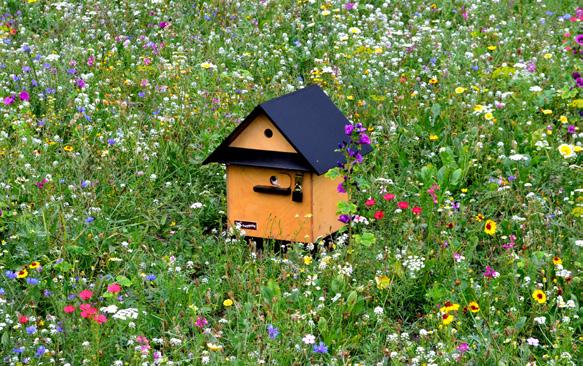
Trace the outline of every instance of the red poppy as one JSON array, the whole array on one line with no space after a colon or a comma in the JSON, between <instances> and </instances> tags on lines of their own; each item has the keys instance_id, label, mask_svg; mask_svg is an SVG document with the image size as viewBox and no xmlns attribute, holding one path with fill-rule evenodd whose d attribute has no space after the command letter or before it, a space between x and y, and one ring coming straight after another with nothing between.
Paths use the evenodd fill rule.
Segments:
<instances>
[{"instance_id":1,"label":"red poppy","mask_svg":"<svg viewBox=\"0 0 583 366\"><path fill-rule=\"evenodd\" d=\"M421 208L417 206L413 207L412 210L413 214L420 216L422 212L422 208Z\"/></svg>"},{"instance_id":2,"label":"red poppy","mask_svg":"<svg viewBox=\"0 0 583 366\"><path fill-rule=\"evenodd\" d=\"M399 201L401 202L397 202L399 203L397 204L400 209L407 209L409 207L409 203L404 201Z\"/></svg>"},{"instance_id":3,"label":"red poppy","mask_svg":"<svg viewBox=\"0 0 583 366\"><path fill-rule=\"evenodd\" d=\"M379 210L375 212L374 217L377 220L381 220L384 216L384 212Z\"/></svg>"},{"instance_id":4,"label":"red poppy","mask_svg":"<svg viewBox=\"0 0 583 366\"><path fill-rule=\"evenodd\" d=\"M373 198L370 198L365 201L365 205L366 207L370 207L374 206L376 202L375 201Z\"/></svg>"},{"instance_id":5,"label":"red poppy","mask_svg":"<svg viewBox=\"0 0 583 366\"><path fill-rule=\"evenodd\" d=\"M28 323L29 320L27 316L23 315L20 315L18 319L18 320L20 324L24 324Z\"/></svg>"}]
</instances>

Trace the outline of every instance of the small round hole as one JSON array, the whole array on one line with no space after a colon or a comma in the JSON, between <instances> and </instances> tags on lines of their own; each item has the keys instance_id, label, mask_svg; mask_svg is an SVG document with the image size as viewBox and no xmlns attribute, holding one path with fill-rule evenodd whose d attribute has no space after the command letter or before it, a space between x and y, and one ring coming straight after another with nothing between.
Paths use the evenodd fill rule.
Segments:
<instances>
[{"instance_id":1,"label":"small round hole","mask_svg":"<svg viewBox=\"0 0 583 366\"><path fill-rule=\"evenodd\" d=\"M278 186L279 185L278 180L279 179L275 176L271 176L270 179L270 183L275 186Z\"/></svg>"},{"instance_id":2,"label":"small round hole","mask_svg":"<svg viewBox=\"0 0 583 366\"><path fill-rule=\"evenodd\" d=\"M267 138L271 138L273 136L273 132L270 128L264 130L264 134Z\"/></svg>"}]
</instances>

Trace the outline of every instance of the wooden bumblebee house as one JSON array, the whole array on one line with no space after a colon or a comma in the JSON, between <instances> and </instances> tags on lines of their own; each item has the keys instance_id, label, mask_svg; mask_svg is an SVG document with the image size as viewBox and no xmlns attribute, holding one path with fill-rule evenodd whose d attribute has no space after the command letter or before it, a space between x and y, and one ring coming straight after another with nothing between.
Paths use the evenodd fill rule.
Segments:
<instances>
[{"instance_id":1,"label":"wooden bumblebee house","mask_svg":"<svg viewBox=\"0 0 583 366\"><path fill-rule=\"evenodd\" d=\"M342 225L336 213L338 201L349 199L346 194L338 193L337 188L343 177L333 180L322 175L345 160L343 154L337 150L339 143L347 139L344 133L344 126L350 122L318 86L314 85L261 104L254 109L202 164L217 162L226 164L228 227L239 226L247 235L252 237L310 243L337 231Z\"/></svg>"}]
</instances>

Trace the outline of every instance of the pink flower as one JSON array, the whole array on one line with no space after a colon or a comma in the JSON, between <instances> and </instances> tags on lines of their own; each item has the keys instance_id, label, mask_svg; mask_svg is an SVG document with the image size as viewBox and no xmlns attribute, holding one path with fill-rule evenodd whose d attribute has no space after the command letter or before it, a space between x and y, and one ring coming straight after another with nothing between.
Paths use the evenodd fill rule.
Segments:
<instances>
[{"instance_id":1,"label":"pink flower","mask_svg":"<svg viewBox=\"0 0 583 366\"><path fill-rule=\"evenodd\" d=\"M98 314L98 315L94 317L94 319L98 324L102 324L106 322L107 320L106 316L103 314Z\"/></svg>"},{"instance_id":2,"label":"pink flower","mask_svg":"<svg viewBox=\"0 0 583 366\"><path fill-rule=\"evenodd\" d=\"M76 308L72 305L66 305L64 308L64 312L68 314L75 312Z\"/></svg>"},{"instance_id":3,"label":"pink flower","mask_svg":"<svg viewBox=\"0 0 583 366\"><path fill-rule=\"evenodd\" d=\"M365 205L366 207L370 207L374 206L376 202L375 201L373 198L370 198L365 201Z\"/></svg>"},{"instance_id":4,"label":"pink flower","mask_svg":"<svg viewBox=\"0 0 583 366\"><path fill-rule=\"evenodd\" d=\"M383 196L383 198L384 200L389 201L393 200L396 196L394 194L388 193Z\"/></svg>"},{"instance_id":5,"label":"pink flower","mask_svg":"<svg viewBox=\"0 0 583 366\"><path fill-rule=\"evenodd\" d=\"M87 289L85 289L79 293L79 297L83 300L87 300L91 298L93 294L93 292Z\"/></svg>"},{"instance_id":6,"label":"pink flower","mask_svg":"<svg viewBox=\"0 0 583 366\"><path fill-rule=\"evenodd\" d=\"M95 61L95 57L91 55L91 57L90 55L87 60L87 64L90 68L91 67L93 66Z\"/></svg>"},{"instance_id":7,"label":"pink flower","mask_svg":"<svg viewBox=\"0 0 583 366\"><path fill-rule=\"evenodd\" d=\"M417 215L417 216L421 215L422 211L422 208L421 208L417 206L413 207L412 210L413 214Z\"/></svg>"},{"instance_id":8,"label":"pink flower","mask_svg":"<svg viewBox=\"0 0 583 366\"><path fill-rule=\"evenodd\" d=\"M384 216L384 212L380 210L375 212L374 217L377 220L381 220Z\"/></svg>"},{"instance_id":9,"label":"pink flower","mask_svg":"<svg viewBox=\"0 0 583 366\"><path fill-rule=\"evenodd\" d=\"M487 265L484 273L484 277L489 278L494 278L499 276L499 273L494 270L494 269Z\"/></svg>"},{"instance_id":10,"label":"pink flower","mask_svg":"<svg viewBox=\"0 0 583 366\"><path fill-rule=\"evenodd\" d=\"M440 189L439 185L435 184L433 184L427 191L427 193L431 196L434 203L434 204L438 204L438 200L435 191Z\"/></svg>"},{"instance_id":11,"label":"pink flower","mask_svg":"<svg viewBox=\"0 0 583 366\"><path fill-rule=\"evenodd\" d=\"M345 191L343 184L345 183L339 183L337 187L337 192L340 193L346 193L346 189Z\"/></svg>"},{"instance_id":12,"label":"pink flower","mask_svg":"<svg viewBox=\"0 0 583 366\"><path fill-rule=\"evenodd\" d=\"M21 93L20 91L19 97L21 101L28 101L30 100L30 96L28 92L26 91L22 91Z\"/></svg>"},{"instance_id":13,"label":"pink flower","mask_svg":"<svg viewBox=\"0 0 583 366\"><path fill-rule=\"evenodd\" d=\"M197 316L197 318L195 322L195 326L196 326L202 329L203 328L208 324L208 323L207 319L203 317Z\"/></svg>"},{"instance_id":14,"label":"pink flower","mask_svg":"<svg viewBox=\"0 0 583 366\"><path fill-rule=\"evenodd\" d=\"M459 354L463 354L469 351L470 349L468 343L462 343L457 347L457 351L461 353Z\"/></svg>"},{"instance_id":15,"label":"pink flower","mask_svg":"<svg viewBox=\"0 0 583 366\"><path fill-rule=\"evenodd\" d=\"M97 309L93 307L89 304L85 303L80 305L80 309L82 310L80 315L81 315L82 318L93 318L93 316L97 313Z\"/></svg>"},{"instance_id":16,"label":"pink flower","mask_svg":"<svg viewBox=\"0 0 583 366\"><path fill-rule=\"evenodd\" d=\"M110 284L107 288L107 291L114 294L119 293L121 290L121 286L118 284L116 283L112 283L114 284Z\"/></svg>"},{"instance_id":17,"label":"pink flower","mask_svg":"<svg viewBox=\"0 0 583 366\"><path fill-rule=\"evenodd\" d=\"M399 208L403 210L408 208L409 207L409 203L404 201L399 201L401 202L397 202L399 203L397 204Z\"/></svg>"}]
</instances>

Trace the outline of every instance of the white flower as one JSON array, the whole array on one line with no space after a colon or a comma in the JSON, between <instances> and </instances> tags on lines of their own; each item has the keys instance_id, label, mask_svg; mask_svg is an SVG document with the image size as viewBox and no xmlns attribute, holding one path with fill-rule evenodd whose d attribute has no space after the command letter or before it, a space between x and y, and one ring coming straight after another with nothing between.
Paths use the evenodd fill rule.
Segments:
<instances>
[{"instance_id":1,"label":"white flower","mask_svg":"<svg viewBox=\"0 0 583 366\"><path fill-rule=\"evenodd\" d=\"M576 246L579 247L583 247L583 240L576 240L575 243Z\"/></svg>"},{"instance_id":2,"label":"white flower","mask_svg":"<svg viewBox=\"0 0 583 366\"><path fill-rule=\"evenodd\" d=\"M382 307L378 306L374 308L374 313L378 316L384 315L383 314L384 311Z\"/></svg>"},{"instance_id":3,"label":"white flower","mask_svg":"<svg viewBox=\"0 0 583 366\"><path fill-rule=\"evenodd\" d=\"M307 345L311 344L315 344L315 336L311 334L308 334L304 336L302 340L303 340L304 344L308 344Z\"/></svg>"},{"instance_id":4,"label":"white flower","mask_svg":"<svg viewBox=\"0 0 583 366\"><path fill-rule=\"evenodd\" d=\"M193 203L190 207L190 208L195 209L202 208L203 206L203 204L199 202L197 202Z\"/></svg>"},{"instance_id":5,"label":"white flower","mask_svg":"<svg viewBox=\"0 0 583 366\"><path fill-rule=\"evenodd\" d=\"M533 86L528 89L532 92L538 92L542 91L542 88L538 86Z\"/></svg>"},{"instance_id":6,"label":"white flower","mask_svg":"<svg viewBox=\"0 0 583 366\"><path fill-rule=\"evenodd\" d=\"M539 346L539 340L535 338L530 337L530 338L527 339L527 343L532 346L536 347Z\"/></svg>"},{"instance_id":7,"label":"white flower","mask_svg":"<svg viewBox=\"0 0 583 366\"><path fill-rule=\"evenodd\" d=\"M510 158L508 159L515 161L519 161L523 160L525 161L529 160L529 157L525 155L519 154L514 154L507 157Z\"/></svg>"},{"instance_id":8,"label":"white flower","mask_svg":"<svg viewBox=\"0 0 583 366\"><path fill-rule=\"evenodd\" d=\"M102 312L113 314L117 312L118 308L116 305L113 304L106 307L101 307L100 310Z\"/></svg>"},{"instance_id":9,"label":"white flower","mask_svg":"<svg viewBox=\"0 0 583 366\"><path fill-rule=\"evenodd\" d=\"M349 28L348 32L352 34L360 34L361 32L362 31L358 28L356 27L352 27L350 28Z\"/></svg>"},{"instance_id":10,"label":"white flower","mask_svg":"<svg viewBox=\"0 0 583 366\"><path fill-rule=\"evenodd\" d=\"M534 322L537 324L542 325L546 323L546 318L543 316L539 317L535 317L534 319Z\"/></svg>"}]
</instances>

